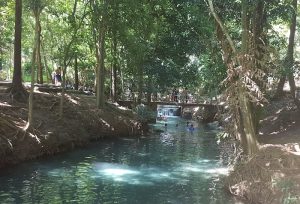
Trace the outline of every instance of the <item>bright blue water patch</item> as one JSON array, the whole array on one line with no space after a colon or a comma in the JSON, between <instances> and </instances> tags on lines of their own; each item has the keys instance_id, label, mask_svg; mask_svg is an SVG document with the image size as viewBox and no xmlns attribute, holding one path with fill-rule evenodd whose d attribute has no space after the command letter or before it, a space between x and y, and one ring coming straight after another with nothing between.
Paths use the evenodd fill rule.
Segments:
<instances>
[{"instance_id":1,"label":"bright blue water patch","mask_svg":"<svg viewBox=\"0 0 300 204\"><path fill-rule=\"evenodd\" d=\"M136 204L163 204L167 203L178 204L226 204L239 203L223 191L222 178L227 175L228 169L221 164L218 157L219 152L215 140L215 132L192 121L195 129L192 133L187 128L186 121L175 117L169 117L166 122L160 122L154 125L155 131L148 136L135 139L127 139L105 140L83 149L53 157L49 159L24 163L11 169L2 170L0 174L0 203L8 204L13 203L82 203L86 204L93 203L103 203L108 204L113 203Z\"/></svg>"}]
</instances>

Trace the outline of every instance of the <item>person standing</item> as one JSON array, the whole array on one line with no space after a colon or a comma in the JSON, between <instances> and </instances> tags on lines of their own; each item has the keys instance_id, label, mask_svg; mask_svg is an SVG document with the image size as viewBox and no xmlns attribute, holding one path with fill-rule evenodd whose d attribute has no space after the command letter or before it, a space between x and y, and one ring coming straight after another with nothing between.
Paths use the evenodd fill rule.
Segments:
<instances>
[{"instance_id":1,"label":"person standing","mask_svg":"<svg viewBox=\"0 0 300 204\"><path fill-rule=\"evenodd\" d=\"M183 98L183 102L184 100L186 104L188 101L188 90L186 87L182 92Z\"/></svg>"},{"instance_id":2,"label":"person standing","mask_svg":"<svg viewBox=\"0 0 300 204\"><path fill-rule=\"evenodd\" d=\"M176 88L174 88L173 91L174 100L172 101L178 102L178 92Z\"/></svg>"},{"instance_id":3,"label":"person standing","mask_svg":"<svg viewBox=\"0 0 300 204\"><path fill-rule=\"evenodd\" d=\"M55 71L55 85L59 85L57 86L61 85L62 78L61 75L61 69L59 66Z\"/></svg>"}]
</instances>

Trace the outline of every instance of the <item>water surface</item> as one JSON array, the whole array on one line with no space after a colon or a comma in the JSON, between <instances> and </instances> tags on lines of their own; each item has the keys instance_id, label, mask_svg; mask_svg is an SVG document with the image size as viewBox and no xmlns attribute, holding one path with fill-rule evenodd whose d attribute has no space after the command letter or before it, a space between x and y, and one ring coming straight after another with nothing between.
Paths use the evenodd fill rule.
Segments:
<instances>
[{"instance_id":1,"label":"water surface","mask_svg":"<svg viewBox=\"0 0 300 204\"><path fill-rule=\"evenodd\" d=\"M185 120L174 117L168 119L166 128L164 122L160 122L153 126L155 130L148 136L135 139L126 139L106 140L93 144L86 148L63 154L50 158L31 162L27 162L9 169L1 170L0 177L0 203L8 204L13 203L82 203L86 204L93 203L100 203L109 204L113 203L136 204L162 204L166 203L179 204L226 204L239 203L223 191L222 179L228 172L227 168L220 163L218 158L219 152L215 138L216 131L207 127L199 126L193 121L194 131L189 130Z\"/></svg>"}]
</instances>

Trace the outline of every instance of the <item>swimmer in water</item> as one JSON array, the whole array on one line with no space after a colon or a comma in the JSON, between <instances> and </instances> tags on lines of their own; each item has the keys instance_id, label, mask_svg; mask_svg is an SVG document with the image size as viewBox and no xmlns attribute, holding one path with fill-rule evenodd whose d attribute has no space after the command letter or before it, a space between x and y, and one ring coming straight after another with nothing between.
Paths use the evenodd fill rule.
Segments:
<instances>
[{"instance_id":1,"label":"swimmer in water","mask_svg":"<svg viewBox=\"0 0 300 204\"><path fill-rule=\"evenodd\" d=\"M194 127L192 123L189 128L189 131L192 132L194 131Z\"/></svg>"}]
</instances>

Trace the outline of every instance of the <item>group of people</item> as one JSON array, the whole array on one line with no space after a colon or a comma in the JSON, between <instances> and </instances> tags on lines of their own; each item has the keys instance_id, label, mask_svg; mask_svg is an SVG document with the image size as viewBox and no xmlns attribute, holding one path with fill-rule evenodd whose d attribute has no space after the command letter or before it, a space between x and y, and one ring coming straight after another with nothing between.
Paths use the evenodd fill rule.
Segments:
<instances>
[{"instance_id":1,"label":"group of people","mask_svg":"<svg viewBox=\"0 0 300 204\"><path fill-rule=\"evenodd\" d=\"M191 132L194 132L195 129L193 123L187 122L186 124L186 128L189 132L193 133ZM166 123L164 124L165 130L167 130L168 124ZM177 128L179 126L178 122L175 126Z\"/></svg>"},{"instance_id":2,"label":"group of people","mask_svg":"<svg viewBox=\"0 0 300 204\"><path fill-rule=\"evenodd\" d=\"M179 92L175 87L172 91L171 100L175 102L178 102ZM188 95L188 90L186 87L182 92L182 94L181 92L183 102L187 103L189 98Z\"/></svg>"}]
</instances>

